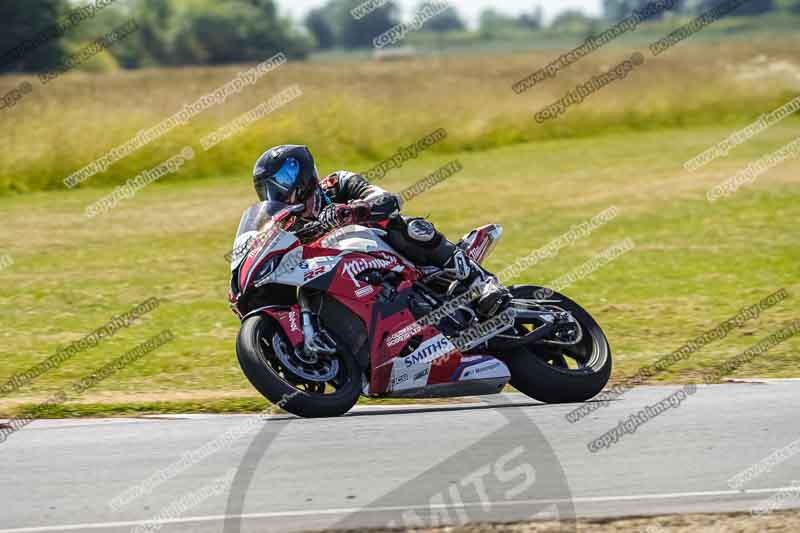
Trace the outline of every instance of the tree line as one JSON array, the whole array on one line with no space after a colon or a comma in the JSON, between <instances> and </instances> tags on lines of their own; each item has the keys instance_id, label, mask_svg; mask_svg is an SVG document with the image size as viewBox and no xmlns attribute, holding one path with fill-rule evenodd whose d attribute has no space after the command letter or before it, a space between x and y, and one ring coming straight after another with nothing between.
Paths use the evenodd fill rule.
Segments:
<instances>
[{"instance_id":1,"label":"tree line","mask_svg":"<svg viewBox=\"0 0 800 533\"><path fill-rule=\"evenodd\" d=\"M207 65L259 61L280 51L295 59L302 59L315 50L370 48L374 38L402 21L398 4L391 0L330 0L321 7L312 10L299 22L280 15L274 0L95 0L86 4L77 4L68 0L26 0L0 3L0 72L41 71L53 68L84 46L131 19L135 20L138 31L114 44L93 68L117 67L130 68L164 65ZM622 19L652 0L603 0L603 19L592 18L579 11L566 10L545 25L540 7L512 17L489 7L480 14L477 32L482 39L501 39L510 32L543 31L570 33L586 33L600 29L602 23ZM800 0L749 0L733 14L752 16L778 11L800 14ZM468 32L465 22L452 2L450 8L426 22L421 31L442 34L450 32ZM703 12L721 0L677 0L671 12L688 15ZM431 2L422 0L416 8L419 13ZM97 64L104 61L113 65Z\"/></svg>"}]
</instances>

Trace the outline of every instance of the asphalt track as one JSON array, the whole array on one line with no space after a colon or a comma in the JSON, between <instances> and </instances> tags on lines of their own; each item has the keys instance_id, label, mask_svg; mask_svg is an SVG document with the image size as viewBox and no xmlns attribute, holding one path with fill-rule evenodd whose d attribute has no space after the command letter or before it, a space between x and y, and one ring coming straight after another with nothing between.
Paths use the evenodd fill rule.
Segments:
<instances>
[{"instance_id":1,"label":"asphalt track","mask_svg":"<svg viewBox=\"0 0 800 533\"><path fill-rule=\"evenodd\" d=\"M764 382L701 386L678 407L667 410L607 448L591 454L586 443L613 428L628 415L675 392L679 387L640 387L574 424L564 418L576 405L542 405L518 394L496 395L483 404L360 407L345 418L307 421L284 415L257 421L250 431L208 455L194 455L193 464L116 511L108 504L112 499L195 450L255 418L247 415L189 415L97 420L37 421L0 443L0 532L130 531L161 514L162 521L147 531L292 531L338 527L402 525L518 520L558 513L562 519L573 510L580 518L691 512L747 511L800 478L800 456L792 457L736 490L729 488L728 479L800 437L800 380L769 380Z\"/></svg>"}]
</instances>

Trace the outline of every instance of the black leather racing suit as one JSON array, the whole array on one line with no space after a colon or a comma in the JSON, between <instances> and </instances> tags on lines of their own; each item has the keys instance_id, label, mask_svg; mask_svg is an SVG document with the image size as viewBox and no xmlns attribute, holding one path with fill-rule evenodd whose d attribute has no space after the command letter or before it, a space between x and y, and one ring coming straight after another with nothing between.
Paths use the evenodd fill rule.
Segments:
<instances>
[{"instance_id":1,"label":"black leather racing suit","mask_svg":"<svg viewBox=\"0 0 800 533\"><path fill-rule=\"evenodd\" d=\"M369 204L370 210L369 220L364 222L381 223L387 233L386 240L390 245L408 259L421 266L450 267L450 262L458 248L444 237L430 222L422 218L404 217L400 215L401 201L398 196L366 181L360 174L342 170L334 173L321 180L320 184L327 198L326 203L346 204L356 201L363 201Z\"/></svg>"}]
</instances>

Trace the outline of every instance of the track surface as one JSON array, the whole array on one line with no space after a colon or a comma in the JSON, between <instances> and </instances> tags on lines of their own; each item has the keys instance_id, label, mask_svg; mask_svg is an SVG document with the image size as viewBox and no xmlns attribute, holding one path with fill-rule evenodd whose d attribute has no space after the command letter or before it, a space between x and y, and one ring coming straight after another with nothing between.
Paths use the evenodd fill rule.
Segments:
<instances>
[{"instance_id":1,"label":"track surface","mask_svg":"<svg viewBox=\"0 0 800 533\"><path fill-rule=\"evenodd\" d=\"M129 531L184 497L180 509L174 508L159 531L279 531L410 523L400 517L412 511L428 525L439 520L522 520L547 503L563 504L565 490L579 517L747 510L800 478L800 457L793 457L744 486L743 492L728 488L727 479L800 437L800 380L702 386L678 407L667 411L599 453L590 453L586 445L635 411L662 399L680 387L642 387L573 424L563 418L576 405L542 405L516 393L489 398L490 403L407 407L362 407L340 419L302 420L287 416L271 417L240 438L115 512L108 504L112 498L237 426L253 418L245 415L192 415L100 420L37 421L0 444L0 531ZM465 486L463 479L521 444L534 452L528 457L535 470L535 482L519 495L512 490L528 479L522 474L503 485L489 483L482 496L477 483ZM213 483L242 465L231 489ZM218 488L188 505L185 497L206 487ZM541 440L542 433L564 470L547 468L555 459ZM457 500L449 489L460 482ZM226 523L223 517L232 511L235 516Z\"/></svg>"}]
</instances>

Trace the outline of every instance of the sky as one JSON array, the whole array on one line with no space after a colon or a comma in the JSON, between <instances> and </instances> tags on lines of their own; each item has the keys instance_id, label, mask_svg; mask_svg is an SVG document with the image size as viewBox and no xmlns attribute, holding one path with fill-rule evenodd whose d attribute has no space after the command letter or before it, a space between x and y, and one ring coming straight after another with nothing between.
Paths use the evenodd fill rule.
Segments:
<instances>
[{"instance_id":1,"label":"sky","mask_svg":"<svg viewBox=\"0 0 800 533\"><path fill-rule=\"evenodd\" d=\"M519 14L523 12L531 12L538 5L542 7L547 22L561 11L568 9L579 9L588 14L595 15L601 14L602 0L450 0L451 4L457 8L470 26L477 25L478 14L485 8L490 7L509 14ZM325 4L327 0L275 0L282 13L288 13L298 21L311 9ZM411 13L420 0L394 0L401 6L405 13Z\"/></svg>"}]
</instances>

